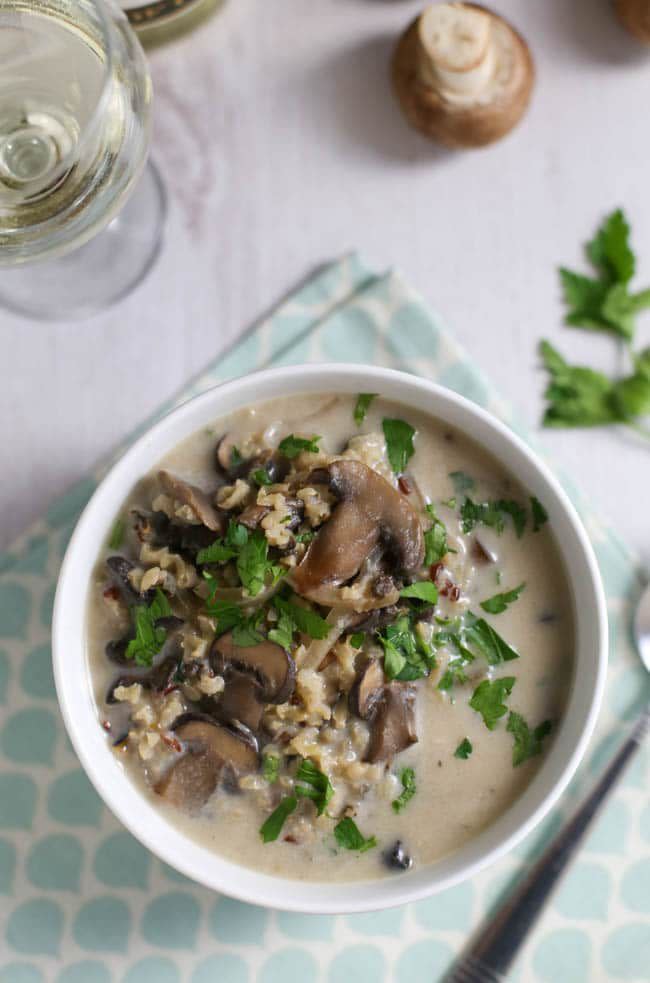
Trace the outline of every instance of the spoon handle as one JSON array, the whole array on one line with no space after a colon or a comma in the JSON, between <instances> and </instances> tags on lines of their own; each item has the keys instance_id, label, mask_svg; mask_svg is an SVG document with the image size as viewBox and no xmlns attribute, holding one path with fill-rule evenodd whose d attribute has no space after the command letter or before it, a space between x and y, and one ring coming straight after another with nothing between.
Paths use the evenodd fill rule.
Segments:
<instances>
[{"instance_id":1,"label":"spoon handle","mask_svg":"<svg viewBox=\"0 0 650 983\"><path fill-rule=\"evenodd\" d=\"M506 975L561 876L567 868L611 790L615 787L630 760L638 750L650 728L650 704L638 716L631 732L604 772L597 784L578 810L550 843L521 882L514 887L487 924L477 935L466 952L445 977L445 983L499 983Z\"/></svg>"}]
</instances>

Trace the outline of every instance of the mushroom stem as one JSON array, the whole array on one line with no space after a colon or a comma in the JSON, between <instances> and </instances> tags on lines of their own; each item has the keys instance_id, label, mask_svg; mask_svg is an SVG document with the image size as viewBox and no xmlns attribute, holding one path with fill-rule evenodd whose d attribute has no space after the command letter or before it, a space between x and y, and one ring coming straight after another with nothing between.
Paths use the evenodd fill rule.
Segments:
<instances>
[{"instance_id":1,"label":"mushroom stem","mask_svg":"<svg viewBox=\"0 0 650 983\"><path fill-rule=\"evenodd\" d=\"M495 69L496 53L490 14L480 8L462 4L445 3L429 6L419 18L417 30L418 47L417 74L422 83L449 96L475 100L488 85Z\"/></svg>"}]
</instances>

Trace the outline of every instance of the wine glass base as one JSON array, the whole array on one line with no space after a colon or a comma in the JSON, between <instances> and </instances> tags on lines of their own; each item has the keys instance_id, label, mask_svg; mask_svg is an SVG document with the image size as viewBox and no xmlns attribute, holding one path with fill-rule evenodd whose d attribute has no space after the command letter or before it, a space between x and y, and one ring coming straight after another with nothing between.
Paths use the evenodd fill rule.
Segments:
<instances>
[{"instance_id":1,"label":"wine glass base","mask_svg":"<svg viewBox=\"0 0 650 983\"><path fill-rule=\"evenodd\" d=\"M119 213L91 240L63 257L0 271L0 305L21 315L44 320L68 320L88 317L111 306L134 290L149 272L160 251L167 208L167 197L159 172L152 163L148 162L134 190Z\"/></svg>"}]
</instances>

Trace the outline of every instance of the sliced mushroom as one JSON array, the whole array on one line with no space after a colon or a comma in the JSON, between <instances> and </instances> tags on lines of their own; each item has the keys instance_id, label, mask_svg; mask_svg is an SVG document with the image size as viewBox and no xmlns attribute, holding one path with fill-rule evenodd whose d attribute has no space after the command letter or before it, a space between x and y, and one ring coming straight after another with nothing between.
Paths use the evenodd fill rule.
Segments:
<instances>
[{"instance_id":1,"label":"sliced mushroom","mask_svg":"<svg viewBox=\"0 0 650 983\"><path fill-rule=\"evenodd\" d=\"M421 566L424 558L423 532L419 516L406 499L375 471L357 460L336 460L327 469L329 487L339 500L329 520L321 527L302 561L292 574L293 583L297 592L308 597L325 585L337 586L349 580L358 573L364 561L376 544L380 543L390 555L399 571L414 572Z\"/></svg>"},{"instance_id":2,"label":"sliced mushroom","mask_svg":"<svg viewBox=\"0 0 650 983\"><path fill-rule=\"evenodd\" d=\"M127 687L136 683L140 684L145 689L155 692L163 692L172 684L182 660L182 653L179 648L149 669L143 668L120 676L110 684L106 697L106 703L111 704L118 702L115 697L115 689L121 686Z\"/></svg>"},{"instance_id":3,"label":"sliced mushroom","mask_svg":"<svg viewBox=\"0 0 650 983\"><path fill-rule=\"evenodd\" d=\"M270 506L251 504L242 511L237 518L237 522L250 530L257 528L265 517L269 514L271 510Z\"/></svg>"},{"instance_id":4,"label":"sliced mushroom","mask_svg":"<svg viewBox=\"0 0 650 983\"><path fill-rule=\"evenodd\" d=\"M369 613L362 612L355 616L349 627L351 632L364 632L368 633L376 631L390 624L394 623L405 608L392 603L392 605L382 608L376 608Z\"/></svg>"},{"instance_id":5,"label":"sliced mushroom","mask_svg":"<svg viewBox=\"0 0 650 983\"><path fill-rule=\"evenodd\" d=\"M218 706L218 712L220 717L227 721L237 721L254 732L258 732L264 707L263 690L261 686L251 674L232 670L227 675L224 688Z\"/></svg>"},{"instance_id":6,"label":"sliced mushroom","mask_svg":"<svg viewBox=\"0 0 650 983\"><path fill-rule=\"evenodd\" d=\"M385 686L372 714L371 735L365 758L369 762L386 761L418 741L415 723L415 692L413 687L394 681Z\"/></svg>"},{"instance_id":7,"label":"sliced mushroom","mask_svg":"<svg viewBox=\"0 0 650 983\"><path fill-rule=\"evenodd\" d=\"M255 771L258 766L258 755L256 742L245 730L230 728L205 717L189 718L185 716L174 724L175 735L186 745L185 754L169 768L155 787L155 791L167 802L186 811L196 811L205 803L215 790L223 773L227 771L235 777Z\"/></svg>"},{"instance_id":8,"label":"sliced mushroom","mask_svg":"<svg viewBox=\"0 0 650 983\"><path fill-rule=\"evenodd\" d=\"M219 532L223 531L223 523L221 517L209 500L208 496L200 489L176 477L165 470L161 470L157 475L164 490L176 500L189 507L192 512L202 524L212 531Z\"/></svg>"},{"instance_id":9,"label":"sliced mushroom","mask_svg":"<svg viewBox=\"0 0 650 983\"><path fill-rule=\"evenodd\" d=\"M376 658L367 663L350 692L350 704L352 711L363 719L368 719L381 696L386 683L382 665Z\"/></svg>"},{"instance_id":10,"label":"sliced mushroom","mask_svg":"<svg viewBox=\"0 0 650 983\"><path fill-rule=\"evenodd\" d=\"M264 703L282 703L287 701L293 692L296 668L293 659L281 646L267 640L252 646L235 646L232 633L228 632L216 639L213 643L210 654L210 661L213 668L219 675L225 675L233 669L252 674L261 686L261 697Z\"/></svg>"},{"instance_id":11,"label":"sliced mushroom","mask_svg":"<svg viewBox=\"0 0 650 983\"><path fill-rule=\"evenodd\" d=\"M398 42L392 65L393 84L401 107L410 124L427 136L453 148L482 146L500 139L518 123L528 106L534 81L534 65L527 43L510 23L487 8L471 3L433 3L409 26Z\"/></svg>"},{"instance_id":12,"label":"sliced mushroom","mask_svg":"<svg viewBox=\"0 0 650 983\"><path fill-rule=\"evenodd\" d=\"M213 543L215 538L214 532L204 525L188 525L172 521L163 511L145 512L138 510L132 510L135 517L135 529L140 541L149 543L155 548L168 547L170 551L179 554L191 562L195 562L197 552Z\"/></svg>"}]
</instances>

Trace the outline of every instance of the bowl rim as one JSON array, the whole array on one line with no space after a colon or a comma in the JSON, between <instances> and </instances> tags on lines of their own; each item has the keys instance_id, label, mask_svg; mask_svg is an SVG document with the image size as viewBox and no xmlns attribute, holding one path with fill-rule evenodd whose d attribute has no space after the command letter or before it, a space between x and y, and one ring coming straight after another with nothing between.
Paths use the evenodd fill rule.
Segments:
<instances>
[{"instance_id":1,"label":"bowl rim","mask_svg":"<svg viewBox=\"0 0 650 983\"><path fill-rule=\"evenodd\" d=\"M55 598L52 628L53 665L57 696L68 735L88 778L112 813L153 854L195 882L245 902L293 912L331 914L378 910L421 899L468 879L514 848L544 817L562 794L582 759L594 729L603 694L607 664L607 620L605 596L595 554L575 507L549 468L521 438L493 414L451 390L410 373L349 363L319 363L267 369L224 382L173 408L130 446L103 478L79 518L62 563ZM181 441L207 423L244 406L285 395L313 392L350 394L380 390L383 397L443 419L477 442L477 431L500 445L499 452L489 445L486 449L497 461L510 456L532 481L519 478L529 494L541 488L574 598L574 680L555 739L538 772L517 799L491 825L454 852L409 874L375 880L327 882L297 880L251 870L197 844L157 810L117 761L98 723L85 647L85 616L90 572L96 563L97 543L103 541L115 519L115 502L122 502L138 480ZM578 662L590 659L592 671L581 688L575 685ZM570 573L572 564L582 575L574 581ZM151 459L144 467L138 463L149 454ZM81 601L78 595L80 577L83 582ZM578 590L584 603L575 604ZM70 671L71 658L78 672Z\"/></svg>"}]
</instances>

